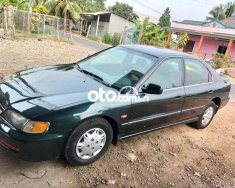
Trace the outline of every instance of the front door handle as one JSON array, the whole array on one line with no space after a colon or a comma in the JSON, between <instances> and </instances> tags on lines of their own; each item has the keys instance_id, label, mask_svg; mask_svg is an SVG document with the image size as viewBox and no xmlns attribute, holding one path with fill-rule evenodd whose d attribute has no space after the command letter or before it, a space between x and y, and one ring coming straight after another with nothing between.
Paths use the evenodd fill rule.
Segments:
<instances>
[{"instance_id":1,"label":"front door handle","mask_svg":"<svg viewBox=\"0 0 235 188\"><path fill-rule=\"evenodd\" d=\"M213 93L214 91L215 90L212 90L208 91L208 93Z\"/></svg>"}]
</instances>

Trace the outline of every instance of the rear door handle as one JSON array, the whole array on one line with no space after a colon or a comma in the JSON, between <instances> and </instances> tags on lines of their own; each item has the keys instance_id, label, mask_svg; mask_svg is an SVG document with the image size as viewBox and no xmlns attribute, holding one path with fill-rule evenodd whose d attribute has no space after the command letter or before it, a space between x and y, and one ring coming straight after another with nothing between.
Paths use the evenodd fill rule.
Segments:
<instances>
[{"instance_id":1,"label":"rear door handle","mask_svg":"<svg viewBox=\"0 0 235 188\"><path fill-rule=\"evenodd\" d=\"M183 96L176 96L175 99L179 99L183 98Z\"/></svg>"},{"instance_id":2,"label":"rear door handle","mask_svg":"<svg viewBox=\"0 0 235 188\"><path fill-rule=\"evenodd\" d=\"M208 91L208 93L213 93L214 91L215 90L212 90Z\"/></svg>"}]
</instances>

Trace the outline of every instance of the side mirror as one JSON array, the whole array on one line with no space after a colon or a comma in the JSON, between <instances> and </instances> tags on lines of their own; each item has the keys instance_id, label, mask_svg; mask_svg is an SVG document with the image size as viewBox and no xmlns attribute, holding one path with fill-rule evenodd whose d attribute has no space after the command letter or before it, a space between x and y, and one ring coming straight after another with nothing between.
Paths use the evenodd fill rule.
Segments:
<instances>
[{"instance_id":1,"label":"side mirror","mask_svg":"<svg viewBox=\"0 0 235 188\"><path fill-rule=\"evenodd\" d=\"M154 84L151 83L146 86L144 86L141 88L144 93L153 94L162 94L163 90L162 90L161 86Z\"/></svg>"}]
</instances>

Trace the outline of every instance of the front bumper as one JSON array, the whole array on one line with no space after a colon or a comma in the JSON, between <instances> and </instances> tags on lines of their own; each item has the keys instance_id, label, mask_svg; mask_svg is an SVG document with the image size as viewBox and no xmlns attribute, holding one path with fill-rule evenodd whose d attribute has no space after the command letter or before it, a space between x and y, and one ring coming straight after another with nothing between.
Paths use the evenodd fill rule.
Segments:
<instances>
[{"instance_id":1,"label":"front bumper","mask_svg":"<svg viewBox=\"0 0 235 188\"><path fill-rule=\"evenodd\" d=\"M43 134L28 134L18 130L13 129L0 115L0 146L14 155L24 160L29 161L41 161L54 159L58 158L61 154L64 145L65 139L65 137L63 133L48 133L50 132Z\"/></svg>"}]
</instances>

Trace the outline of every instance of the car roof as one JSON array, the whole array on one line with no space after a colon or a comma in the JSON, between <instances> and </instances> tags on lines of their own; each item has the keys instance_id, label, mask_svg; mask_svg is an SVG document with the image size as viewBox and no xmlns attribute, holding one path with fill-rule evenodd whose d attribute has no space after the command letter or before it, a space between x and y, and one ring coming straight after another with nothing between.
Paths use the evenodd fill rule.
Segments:
<instances>
[{"instance_id":1,"label":"car roof","mask_svg":"<svg viewBox=\"0 0 235 188\"><path fill-rule=\"evenodd\" d=\"M195 59L197 57L188 54L186 53L176 51L168 49L153 47L155 46L141 45L119 45L122 47L130 49L147 54L157 57L162 57L173 56L190 57Z\"/></svg>"}]
</instances>

